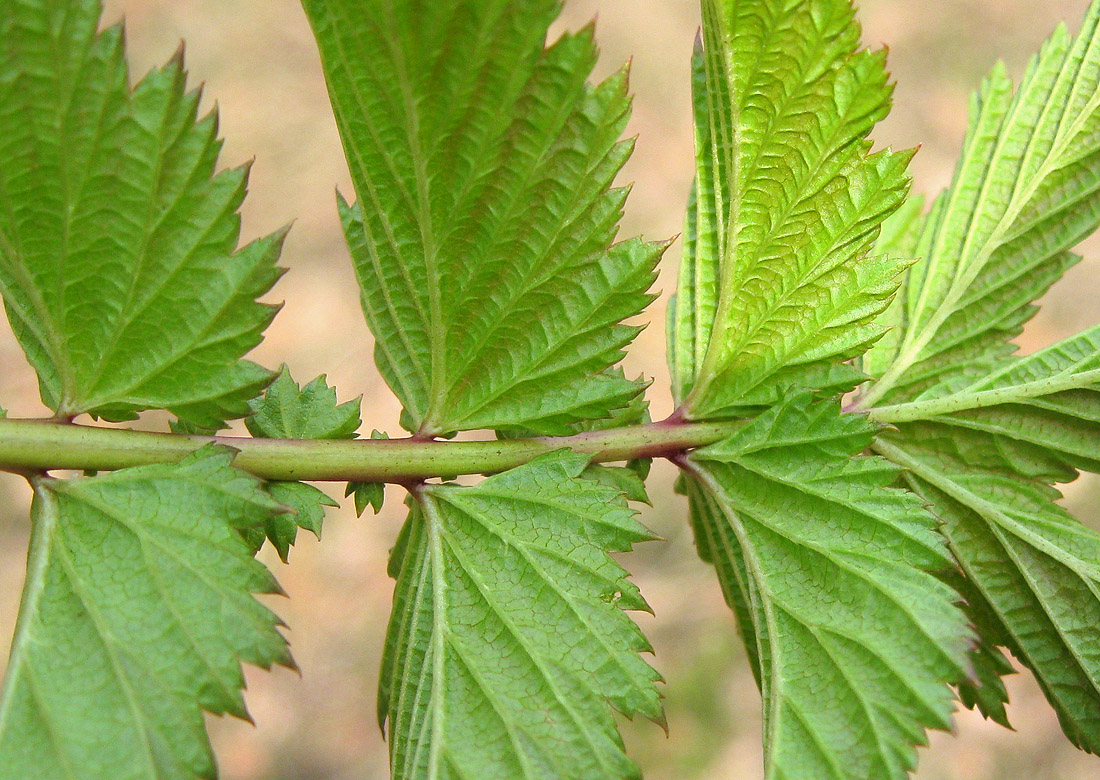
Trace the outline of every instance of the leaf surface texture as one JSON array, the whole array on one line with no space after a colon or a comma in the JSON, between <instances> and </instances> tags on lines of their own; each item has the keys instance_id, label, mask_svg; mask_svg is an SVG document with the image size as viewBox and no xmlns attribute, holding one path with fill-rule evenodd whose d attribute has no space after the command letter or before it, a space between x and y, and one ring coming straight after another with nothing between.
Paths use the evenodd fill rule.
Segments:
<instances>
[{"instance_id":1,"label":"leaf surface texture","mask_svg":"<svg viewBox=\"0 0 1100 780\"><path fill-rule=\"evenodd\" d=\"M41 479L36 484L29 572L0 705L0 766L5 777L87 780L179 780L215 777L216 770L200 710L248 718L240 690L244 684L240 663L293 665L276 617L252 595L280 592L274 578L253 556L238 531L259 526L278 508L256 479L230 467L230 452L210 446L178 464L132 468L97 477L67 480Z\"/></svg>"},{"instance_id":2,"label":"leaf surface texture","mask_svg":"<svg viewBox=\"0 0 1100 780\"><path fill-rule=\"evenodd\" d=\"M632 240L612 245L627 191L610 187L632 146L619 140L630 110L625 71L594 87L586 83L596 59L591 28L566 34L544 50L547 29L560 8L556 0L305 0L305 6L319 42L330 93L359 201L339 206L361 288L363 308L376 339L375 362L405 406L405 427L429 434L484 428L568 434L570 422L602 417L630 403L642 386L608 370L639 329L620 323L643 310L663 246Z\"/></svg>"},{"instance_id":3,"label":"leaf surface texture","mask_svg":"<svg viewBox=\"0 0 1100 780\"><path fill-rule=\"evenodd\" d=\"M281 232L236 250L240 231L238 209L245 195L246 169L214 172L220 146L214 114L196 121L199 93L186 91L182 54L129 88L121 25L98 32L99 2L8 2L0 19L0 288L13 330L39 376L42 400L60 415L91 414L114 420L130 419L144 409L169 409L190 423L217 429L225 419L247 415L247 402L271 380L271 373L240 357L259 342L277 307L256 303L280 275L275 265L282 242Z\"/></svg>"},{"instance_id":4,"label":"leaf surface texture","mask_svg":"<svg viewBox=\"0 0 1100 780\"><path fill-rule=\"evenodd\" d=\"M324 376L317 377L300 389L286 366L261 397L249 403L253 414L244 421L252 436L285 439L342 439L355 438L360 424L360 398L339 404L335 388L329 387ZM267 488L272 497L291 511L273 515L262 529L254 529L245 536L257 550L268 538L283 561L287 561L290 547L295 542L298 528L304 528L320 538L326 508L340 505L321 490L304 482L270 482Z\"/></svg>"},{"instance_id":5,"label":"leaf surface texture","mask_svg":"<svg viewBox=\"0 0 1100 780\"><path fill-rule=\"evenodd\" d=\"M952 184L934 204L921 229L914 253L924 260L911 269L897 319L898 337L882 350L874 369L881 378L865 399L864 406L950 393L958 382L982 378L1016 348L1009 343L1035 311L1033 303L1080 258L1067 251L1100 226L1100 48L1100 5L1093 3L1076 39L1061 26L1032 60L1016 90L1001 64L993 70L972 102L968 132Z\"/></svg>"},{"instance_id":6,"label":"leaf surface texture","mask_svg":"<svg viewBox=\"0 0 1100 780\"><path fill-rule=\"evenodd\" d=\"M571 453L553 453L469 487L445 484L421 487L390 565L398 580L383 664L378 716L388 724L394 780L472 777L505 780L548 778L633 778L641 776L625 755L608 704L629 717L638 712L659 722L662 718L653 670L637 655L650 647L623 609L649 609L626 573L609 555L652 537L634 518L622 497L608 483L580 477L588 459Z\"/></svg>"},{"instance_id":7,"label":"leaf surface texture","mask_svg":"<svg viewBox=\"0 0 1100 780\"><path fill-rule=\"evenodd\" d=\"M874 778L902 780L916 763L914 745L925 744L925 728L949 729L953 700L948 684L962 680L969 633L954 590L931 573L950 570L952 561L931 517L914 494L890 487L900 470L881 457L855 456L871 442L875 429L856 415L840 415L837 402L813 402L805 395L785 400L727 440L691 454L687 487L697 539L703 557L715 565L725 596L736 614L764 699L766 777L771 778L851 780Z\"/></svg>"},{"instance_id":8,"label":"leaf surface texture","mask_svg":"<svg viewBox=\"0 0 1100 780\"><path fill-rule=\"evenodd\" d=\"M869 254L883 220L901 204L909 188L905 170L910 154L885 151L871 154L867 134L888 111L890 96L882 52L858 51L859 32L849 0L810 0L798 3L704 0L703 42L695 54L694 79L697 171L676 301L670 312L670 338L675 394L688 417L729 416L776 401L778 388L798 385L830 390L850 389L862 375L842 362L859 354L884 332L872 319L886 306L909 260Z\"/></svg>"}]
</instances>

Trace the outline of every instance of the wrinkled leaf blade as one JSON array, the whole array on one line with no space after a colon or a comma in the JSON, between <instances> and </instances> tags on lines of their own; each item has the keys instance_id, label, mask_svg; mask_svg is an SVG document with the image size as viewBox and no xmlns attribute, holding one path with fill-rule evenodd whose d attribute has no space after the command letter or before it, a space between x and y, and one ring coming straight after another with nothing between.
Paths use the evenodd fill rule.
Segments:
<instances>
[{"instance_id":1,"label":"wrinkled leaf blade","mask_svg":"<svg viewBox=\"0 0 1100 780\"><path fill-rule=\"evenodd\" d=\"M211 446L178 464L132 468L97 477L68 480L40 479L36 484L29 572L0 705L0 766L8 777L153 780L215 777L216 771L201 711L248 717L240 691L245 683L239 663L293 665L276 617L252 595L280 592L274 578L253 556L239 533L257 526L279 510L257 480L230 467L231 453Z\"/></svg>"},{"instance_id":2,"label":"wrinkled leaf blade","mask_svg":"<svg viewBox=\"0 0 1100 780\"><path fill-rule=\"evenodd\" d=\"M62 4L40 0L10 4L0 18L0 217L0 289L11 326L39 376L42 400L62 416L89 413L110 419L131 419L142 410L167 408L193 424L217 428L225 419L247 415L247 403L271 378L270 372L239 358L259 343L277 307L256 303L280 275L275 265L284 234L265 237L237 251L241 223L237 211L245 195L246 169L214 172L220 146L215 115L197 119L199 93L185 91L182 53L129 88L120 25L97 32L101 5L93 0Z\"/></svg>"},{"instance_id":3,"label":"wrinkled leaf blade","mask_svg":"<svg viewBox=\"0 0 1100 780\"><path fill-rule=\"evenodd\" d=\"M662 246L633 240L612 245L626 192L610 186L632 147L619 140L629 113L625 71L594 87L586 82L596 58L591 28L565 35L544 50L547 30L560 8L556 0L406 2L395 0L306 0L305 6L319 44L332 101L359 201L339 205L362 293L363 308L376 340L375 358L381 372L406 409L405 425L428 435L483 428L568 433L570 423L604 417L629 404L643 386L608 371L638 330L621 322L645 308Z\"/></svg>"},{"instance_id":4,"label":"wrinkled leaf blade","mask_svg":"<svg viewBox=\"0 0 1100 780\"><path fill-rule=\"evenodd\" d=\"M868 445L875 430L856 415L840 415L837 403L812 403L804 396L790 399L755 420L731 438L692 454L688 489L700 553L715 566L728 602L736 613L764 698L766 776L772 778L859 780L870 777L902 780L915 765L914 745L926 744L925 728L949 729L953 698L947 683L961 682L970 635L955 591L931 573L948 569L952 562L932 519L913 494L890 487L899 470L880 457L853 456Z\"/></svg>"},{"instance_id":5,"label":"wrinkled leaf blade","mask_svg":"<svg viewBox=\"0 0 1100 780\"><path fill-rule=\"evenodd\" d=\"M625 756L608 704L624 714L663 720L654 681L659 677L637 654L650 647L623 609L649 609L620 566L607 555L650 537L613 487L581 476L588 459L568 453L553 453L470 487L442 485L422 487L395 550L391 570L398 579L387 639L378 715L388 725L393 776L399 780L464 776L504 780L569 777L610 778L638 777L638 771Z\"/></svg>"},{"instance_id":6,"label":"wrinkled leaf blade","mask_svg":"<svg viewBox=\"0 0 1100 780\"><path fill-rule=\"evenodd\" d=\"M862 353L884 332L874 321L895 291L909 259L869 255L883 220L902 204L909 187L905 171L910 153L871 152L867 134L888 111L890 98L882 52L857 51L860 33L848 0L819 0L776 7L769 2L704 2L703 42L696 52L694 70L697 172L676 305L669 311L675 393L688 417L734 416L755 410L757 395L774 404L781 387L810 386L821 374ZM863 378L853 370L848 389Z\"/></svg>"}]
</instances>

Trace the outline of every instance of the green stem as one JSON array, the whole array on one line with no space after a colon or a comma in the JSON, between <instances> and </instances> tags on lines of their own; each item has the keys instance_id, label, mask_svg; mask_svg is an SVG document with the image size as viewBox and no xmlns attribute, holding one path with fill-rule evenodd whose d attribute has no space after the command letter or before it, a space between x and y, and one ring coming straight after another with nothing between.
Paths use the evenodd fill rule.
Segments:
<instances>
[{"instance_id":1,"label":"green stem","mask_svg":"<svg viewBox=\"0 0 1100 780\"><path fill-rule=\"evenodd\" d=\"M992 389L958 393L934 399L912 401L899 404L867 408L868 415L874 421L886 423L897 423L922 420L941 415L1005 404L1020 403L1029 399L1090 386L1100 380L1100 369L1074 373L1064 372L1054 376L1025 383Z\"/></svg>"},{"instance_id":2,"label":"green stem","mask_svg":"<svg viewBox=\"0 0 1100 780\"><path fill-rule=\"evenodd\" d=\"M429 441L408 439L320 440L267 439L221 436L191 436L64 424L49 420L0 419L0 470L22 473L54 469L111 470L134 466L177 461L207 444L216 443L239 450L235 465L262 478L272 480L393 482L407 484L435 477L499 472L525 463L541 454L562 448L593 456L595 462L619 461L642 457L670 457L694 448L714 443L734 433L745 423L737 421L704 423L661 422L565 436L495 441Z\"/></svg>"}]
</instances>

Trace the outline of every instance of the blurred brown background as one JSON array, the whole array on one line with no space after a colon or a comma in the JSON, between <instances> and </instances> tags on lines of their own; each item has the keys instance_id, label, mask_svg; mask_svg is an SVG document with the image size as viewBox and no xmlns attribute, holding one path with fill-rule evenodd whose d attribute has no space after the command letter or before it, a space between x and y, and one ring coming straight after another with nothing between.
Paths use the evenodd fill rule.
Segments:
<instances>
[{"instance_id":1,"label":"blurred brown background","mask_svg":"<svg viewBox=\"0 0 1100 780\"><path fill-rule=\"evenodd\" d=\"M205 82L207 105L220 107L227 167L256 157L244 218L246 239L295 222L282 261L291 270L274 294L287 303L254 358L273 368L286 361L301 382L326 372L345 400L362 393L365 425L398 434L398 406L371 366L371 338L359 312L357 294L335 213L333 189L351 190L310 32L296 0L106 0L108 22L126 17L134 76L167 59L183 38L193 85ZM383 515L358 519L346 507L327 519L324 544L303 535L286 568L264 553L291 598L271 602L285 621L302 674L249 670L249 703L257 725L210 718L224 777L230 780L345 780L387 777L385 747L374 719L375 686L392 585L384 572L385 559L401 521L401 490L391 487ZM670 737L648 723L624 724L626 740L650 780L750 780L761 777L759 699L711 572L695 558L682 500L670 493L671 469L658 463L650 484L655 506L644 513L644 521L668 542L647 544L626 560L657 614L637 618L656 646L655 664L665 676ZM946 184L963 134L967 95L999 55L1018 76L1026 59L1059 20L1077 28L1087 0L862 0L866 44L887 45L897 86L895 112L874 137L884 145L922 147L913 165L916 191L933 193ZM657 238L679 233L692 166L687 64L699 19L695 0L568 0L563 25L573 28L597 13L603 75L633 56L634 117L631 129L640 139L622 180L636 182L622 232ZM954 735L935 734L931 750L921 750L920 780L1081 780L1100 776L1100 760L1071 749L1033 683L1022 674L1012 680L1014 734L963 712ZM1099 320L1100 244L1092 243L1085 261L1053 293L1021 343L1028 351ZM27 540L28 491L18 479L0 474L0 644L8 645L15 618ZM35 381L4 321L0 326L0 402L15 416L41 416ZM663 360L663 298L648 312L653 325L638 338L628 368L656 379L651 395L655 418L672 411ZM1066 487L1067 501L1081 518L1096 525L1098 489L1087 479ZM674 288L679 246L667 254L659 285L664 292Z\"/></svg>"}]
</instances>

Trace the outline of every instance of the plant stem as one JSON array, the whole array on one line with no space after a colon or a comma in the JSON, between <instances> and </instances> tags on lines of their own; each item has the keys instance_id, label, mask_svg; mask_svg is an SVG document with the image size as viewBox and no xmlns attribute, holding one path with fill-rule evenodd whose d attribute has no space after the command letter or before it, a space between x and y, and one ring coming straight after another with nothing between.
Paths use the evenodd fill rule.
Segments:
<instances>
[{"instance_id":1,"label":"plant stem","mask_svg":"<svg viewBox=\"0 0 1100 780\"><path fill-rule=\"evenodd\" d=\"M699 423L661 422L565 436L493 441L430 441L409 439L315 440L270 439L220 436L190 436L65 424L47 420L0 419L0 469L20 473L58 469L89 470L113 470L127 467L177 461L207 444L214 443L237 449L236 466L264 479L278 480L395 482L405 484L431 478L497 472L518 466L543 453L564 448L592 456L595 462L619 461L642 457L667 457L726 438L745 423L738 421Z\"/></svg>"}]
</instances>

